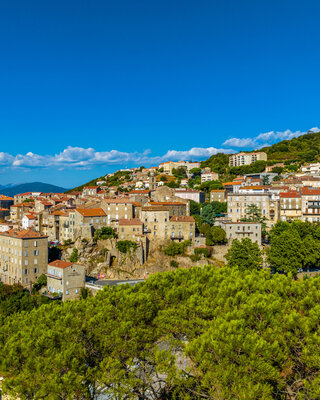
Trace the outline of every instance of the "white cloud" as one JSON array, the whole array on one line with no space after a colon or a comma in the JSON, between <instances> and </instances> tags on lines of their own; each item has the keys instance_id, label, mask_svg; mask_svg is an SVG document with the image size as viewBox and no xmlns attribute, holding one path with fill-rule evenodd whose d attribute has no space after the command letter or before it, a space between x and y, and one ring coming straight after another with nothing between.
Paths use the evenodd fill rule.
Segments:
<instances>
[{"instance_id":1,"label":"white cloud","mask_svg":"<svg viewBox=\"0 0 320 400\"><path fill-rule=\"evenodd\" d=\"M205 148L194 148L185 151L169 150L164 156L150 156L151 150L146 150L143 152L121 152L117 150L106 151L100 152L96 151L92 148L73 147L69 146L60 153L55 155L41 155L30 152L24 154L19 154L14 156L7 153L0 153L0 167L4 167L18 169L47 168L56 168L60 170L69 168L84 169L89 169L97 165L106 165L131 163L137 165L148 164L146 165L158 164L164 161L173 160L199 160L207 158L219 152L232 153L232 149L218 149L213 147Z\"/></svg>"},{"instance_id":2,"label":"white cloud","mask_svg":"<svg viewBox=\"0 0 320 400\"><path fill-rule=\"evenodd\" d=\"M251 147L255 146L255 142L254 139L248 138L230 138L223 143L223 145L233 147L241 147L239 148L247 147Z\"/></svg>"},{"instance_id":3,"label":"white cloud","mask_svg":"<svg viewBox=\"0 0 320 400\"><path fill-rule=\"evenodd\" d=\"M270 145L270 143L274 143L283 140L287 140L309 133L319 132L320 128L314 127L306 132L286 130L284 131L272 131L264 133L261 133L255 137L251 138L232 138L225 141L223 145L228 147L230 146L234 147L249 148L259 148Z\"/></svg>"}]
</instances>

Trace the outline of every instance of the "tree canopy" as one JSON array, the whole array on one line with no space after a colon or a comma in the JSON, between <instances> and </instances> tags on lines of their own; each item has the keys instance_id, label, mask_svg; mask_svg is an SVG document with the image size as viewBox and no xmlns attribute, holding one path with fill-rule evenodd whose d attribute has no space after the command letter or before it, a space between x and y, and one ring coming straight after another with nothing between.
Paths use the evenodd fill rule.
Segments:
<instances>
[{"instance_id":1,"label":"tree canopy","mask_svg":"<svg viewBox=\"0 0 320 400\"><path fill-rule=\"evenodd\" d=\"M118 399L163 399L285 400L289 399L318 400L320 396L319 320L320 316L320 278L296 281L285 275L275 275L262 271L225 267L218 269L212 267L179 269L173 272L158 274L135 286L106 287L94 297L78 301L48 304L34 310L11 314L0 326L0 374L4 376L3 391L23 399L74 400L95 399L99 393Z\"/></svg>"}]
</instances>

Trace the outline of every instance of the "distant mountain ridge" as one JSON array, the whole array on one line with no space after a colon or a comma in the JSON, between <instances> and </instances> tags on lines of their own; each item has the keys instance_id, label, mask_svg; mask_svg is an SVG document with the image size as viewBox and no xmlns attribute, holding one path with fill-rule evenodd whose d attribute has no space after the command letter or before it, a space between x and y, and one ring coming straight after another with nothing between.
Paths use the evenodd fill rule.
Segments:
<instances>
[{"instance_id":1,"label":"distant mountain ridge","mask_svg":"<svg viewBox=\"0 0 320 400\"><path fill-rule=\"evenodd\" d=\"M25 183L12 186L6 185L8 186L4 186L0 185L0 194L2 194L8 196L13 196L20 193L31 192L57 193L63 193L67 191L67 189L65 188L50 184L39 182L33 182L29 183Z\"/></svg>"}]
</instances>

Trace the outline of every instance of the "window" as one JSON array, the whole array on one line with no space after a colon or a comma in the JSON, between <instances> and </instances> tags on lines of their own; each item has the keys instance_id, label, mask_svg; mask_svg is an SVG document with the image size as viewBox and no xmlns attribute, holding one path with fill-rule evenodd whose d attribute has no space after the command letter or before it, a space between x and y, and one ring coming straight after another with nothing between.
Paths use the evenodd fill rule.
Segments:
<instances>
[{"instance_id":1,"label":"window","mask_svg":"<svg viewBox=\"0 0 320 400\"><path fill-rule=\"evenodd\" d=\"M28 247L28 243L29 242L25 241L25 247Z\"/></svg>"},{"instance_id":2,"label":"window","mask_svg":"<svg viewBox=\"0 0 320 400\"><path fill-rule=\"evenodd\" d=\"M69 290L66 290L66 295L69 295Z\"/></svg>"},{"instance_id":3,"label":"window","mask_svg":"<svg viewBox=\"0 0 320 400\"><path fill-rule=\"evenodd\" d=\"M37 259L34 259L34 264L37 265L38 263Z\"/></svg>"},{"instance_id":4,"label":"window","mask_svg":"<svg viewBox=\"0 0 320 400\"><path fill-rule=\"evenodd\" d=\"M77 295L79 293L79 289L77 289L75 291Z\"/></svg>"},{"instance_id":5,"label":"window","mask_svg":"<svg viewBox=\"0 0 320 400\"><path fill-rule=\"evenodd\" d=\"M24 274L27 275L28 273L28 269L24 269Z\"/></svg>"},{"instance_id":6,"label":"window","mask_svg":"<svg viewBox=\"0 0 320 400\"><path fill-rule=\"evenodd\" d=\"M38 242L36 240L34 243L34 247L37 247L38 246Z\"/></svg>"},{"instance_id":7,"label":"window","mask_svg":"<svg viewBox=\"0 0 320 400\"><path fill-rule=\"evenodd\" d=\"M25 260L25 264L27 267L28 263L28 260Z\"/></svg>"},{"instance_id":8,"label":"window","mask_svg":"<svg viewBox=\"0 0 320 400\"><path fill-rule=\"evenodd\" d=\"M25 255L27 258L28 254L28 251L25 251Z\"/></svg>"}]
</instances>

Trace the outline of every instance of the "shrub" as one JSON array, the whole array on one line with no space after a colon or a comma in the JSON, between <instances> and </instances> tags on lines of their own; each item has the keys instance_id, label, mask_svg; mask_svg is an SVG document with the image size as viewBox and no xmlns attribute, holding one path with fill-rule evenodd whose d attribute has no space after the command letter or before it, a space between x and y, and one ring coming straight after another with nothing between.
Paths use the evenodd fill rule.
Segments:
<instances>
[{"instance_id":1,"label":"shrub","mask_svg":"<svg viewBox=\"0 0 320 400\"><path fill-rule=\"evenodd\" d=\"M210 252L208 248L204 247L206 248L195 248L194 250L194 254L200 257L202 256L207 257L211 256L210 255Z\"/></svg>"},{"instance_id":2,"label":"shrub","mask_svg":"<svg viewBox=\"0 0 320 400\"><path fill-rule=\"evenodd\" d=\"M67 239L66 241L65 239L63 244L66 246L70 245L72 242L72 240L71 239Z\"/></svg>"},{"instance_id":3,"label":"shrub","mask_svg":"<svg viewBox=\"0 0 320 400\"><path fill-rule=\"evenodd\" d=\"M200 256L198 255L191 255L190 257L191 261L195 262L200 260Z\"/></svg>"},{"instance_id":4,"label":"shrub","mask_svg":"<svg viewBox=\"0 0 320 400\"><path fill-rule=\"evenodd\" d=\"M74 263L78 261L78 249L74 248L69 259L70 261L70 262Z\"/></svg>"},{"instance_id":5,"label":"shrub","mask_svg":"<svg viewBox=\"0 0 320 400\"><path fill-rule=\"evenodd\" d=\"M122 241L118 241L116 245L116 248L122 253L128 253L131 249L135 250L138 246L136 242L128 240L124 240Z\"/></svg>"},{"instance_id":6,"label":"shrub","mask_svg":"<svg viewBox=\"0 0 320 400\"><path fill-rule=\"evenodd\" d=\"M183 255L185 251L186 247L187 247L191 244L190 240L189 240L179 243L175 243L173 242L167 246L164 250L164 253L169 256Z\"/></svg>"},{"instance_id":7,"label":"shrub","mask_svg":"<svg viewBox=\"0 0 320 400\"><path fill-rule=\"evenodd\" d=\"M179 263L177 261L173 260L170 261L170 266L174 268L178 268L179 267Z\"/></svg>"},{"instance_id":8,"label":"shrub","mask_svg":"<svg viewBox=\"0 0 320 400\"><path fill-rule=\"evenodd\" d=\"M84 238L80 241L82 241L82 243L88 243L88 239Z\"/></svg>"},{"instance_id":9,"label":"shrub","mask_svg":"<svg viewBox=\"0 0 320 400\"><path fill-rule=\"evenodd\" d=\"M116 238L117 236L113 228L109 227L104 227L100 229L97 229L94 234L94 240L96 240L100 239L104 240L112 238Z\"/></svg>"}]
</instances>

